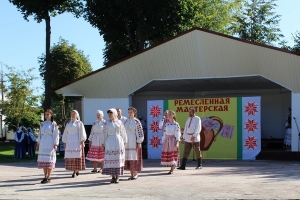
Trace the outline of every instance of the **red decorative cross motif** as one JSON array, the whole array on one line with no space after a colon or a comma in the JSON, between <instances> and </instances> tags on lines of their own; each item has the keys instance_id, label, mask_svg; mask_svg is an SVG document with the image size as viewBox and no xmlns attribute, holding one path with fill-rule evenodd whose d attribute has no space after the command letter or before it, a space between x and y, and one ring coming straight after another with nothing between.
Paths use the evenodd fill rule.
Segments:
<instances>
[{"instance_id":1,"label":"red decorative cross motif","mask_svg":"<svg viewBox=\"0 0 300 200\"><path fill-rule=\"evenodd\" d=\"M253 115L258 112L258 105L254 105L256 104L253 102L247 102L249 103L245 106L243 107L245 107L245 111L243 112L247 112L248 116Z\"/></svg>"},{"instance_id":2,"label":"red decorative cross motif","mask_svg":"<svg viewBox=\"0 0 300 200\"><path fill-rule=\"evenodd\" d=\"M252 132L253 133L258 129L257 125L259 124L253 120L255 119L252 120L250 119L249 118L247 122L245 122L245 126L244 129L247 129L248 133Z\"/></svg>"},{"instance_id":3,"label":"red decorative cross motif","mask_svg":"<svg viewBox=\"0 0 300 200\"><path fill-rule=\"evenodd\" d=\"M159 145L161 145L161 140L162 139L158 138L158 136L152 136L152 138L150 140L150 144L152 147L153 148L158 148Z\"/></svg>"},{"instance_id":4,"label":"red decorative cross motif","mask_svg":"<svg viewBox=\"0 0 300 200\"><path fill-rule=\"evenodd\" d=\"M152 105L152 107L150 109L150 116L151 114L153 118L156 118L161 115L161 112L162 108L161 108L157 105Z\"/></svg>"},{"instance_id":5,"label":"red decorative cross motif","mask_svg":"<svg viewBox=\"0 0 300 200\"><path fill-rule=\"evenodd\" d=\"M253 137L255 136L248 136L248 138L244 139L245 143L244 142L244 146L246 146L248 150L250 149L254 150L256 146L257 147L258 146L257 141L258 140Z\"/></svg>"},{"instance_id":6,"label":"red decorative cross motif","mask_svg":"<svg viewBox=\"0 0 300 200\"><path fill-rule=\"evenodd\" d=\"M158 121L152 121L152 123L150 125L150 129L152 132L153 133L158 133L159 129L159 125Z\"/></svg>"}]
</instances>

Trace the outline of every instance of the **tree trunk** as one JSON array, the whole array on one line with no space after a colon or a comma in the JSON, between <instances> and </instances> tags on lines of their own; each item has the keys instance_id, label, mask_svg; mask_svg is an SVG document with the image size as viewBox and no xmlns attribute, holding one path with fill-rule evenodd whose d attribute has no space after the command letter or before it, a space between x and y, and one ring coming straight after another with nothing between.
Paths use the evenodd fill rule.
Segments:
<instances>
[{"instance_id":1,"label":"tree trunk","mask_svg":"<svg viewBox=\"0 0 300 200\"><path fill-rule=\"evenodd\" d=\"M52 59L50 50L51 34L50 17L48 11L45 18L46 26L46 68L44 76L45 76L45 96L44 107L44 111L51 108L51 98L52 94L51 87L51 74L52 68L51 63L52 65Z\"/></svg>"}]
</instances>

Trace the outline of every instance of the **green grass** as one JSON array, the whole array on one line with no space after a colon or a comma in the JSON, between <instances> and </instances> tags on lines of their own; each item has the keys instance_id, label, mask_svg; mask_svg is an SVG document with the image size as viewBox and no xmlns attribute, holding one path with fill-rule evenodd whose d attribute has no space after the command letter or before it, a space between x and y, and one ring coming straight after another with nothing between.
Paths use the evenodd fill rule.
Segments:
<instances>
[{"instance_id":1,"label":"green grass","mask_svg":"<svg viewBox=\"0 0 300 200\"><path fill-rule=\"evenodd\" d=\"M15 162L30 162L37 161L37 156L38 152L36 150L36 157L32 157L30 158L28 157L20 159L21 158L14 158L14 146L0 146L0 163ZM62 158L62 157L58 155L57 157L58 159Z\"/></svg>"}]
</instances>

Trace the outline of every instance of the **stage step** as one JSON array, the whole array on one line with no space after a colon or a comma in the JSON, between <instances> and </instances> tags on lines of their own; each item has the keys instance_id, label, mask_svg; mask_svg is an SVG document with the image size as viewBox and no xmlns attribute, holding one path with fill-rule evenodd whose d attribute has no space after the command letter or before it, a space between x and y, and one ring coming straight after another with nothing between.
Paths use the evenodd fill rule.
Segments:
<instances>
[{"instance_id":1,"label":"stage step","mask_svg":"<svg viewBox=\"0 0 300 200\"><path fill-rule=\"evenodd\" d=\"M256 158L258 160L280 160L291 161L295 161L299 160L300 162L300 154L299 152L295 152L280 150L262 150Z\"/></svg>"}]
</instances>

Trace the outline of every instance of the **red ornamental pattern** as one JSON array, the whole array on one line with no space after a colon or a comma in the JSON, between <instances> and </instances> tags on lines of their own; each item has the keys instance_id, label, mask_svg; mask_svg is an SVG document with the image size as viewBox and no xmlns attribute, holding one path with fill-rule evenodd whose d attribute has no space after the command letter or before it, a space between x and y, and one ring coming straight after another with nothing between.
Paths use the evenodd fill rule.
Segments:
<instances>
[{"instance_id":1,"label":"red ornamental pattern","mask_svg":"<svg viewBox=\"0 0 300 200\"><path fill-rule=\"evenodd\" d=\"M245 126L244 129L247 129L248 133L252 132L253 134L258 128L258 123L254 121L256 120L252 119L254 120L249 119L247 120L249 121L245 122Z\"/></svg>"},{"instance_id":2,"label":"red ornamental pattern","mask_svg":"<svg viewBox=\"0 0 300 200\"><path fill-rule=\"evenodd\" d=\"M152 136L152 138L150 140L150 144L152 147L153 148L158 148L159 145L161 145L161 140L162 139L158 138L158 136Z\"/></svg>"},{"instance_id":3,"label":"red ornamental pattern","mask_svg":"<svg viewBox=\"0 0 300 200\"><path fill-rule=\"evenodd\" d=\"M245 106L243 107L245 107L245 111L243 112L247 112L248 116L253 115L258 112L258 105L257 105L253 102L247 102L249 103Z\"/></svg>"},{"instance_id":4,"label":"red ornamental pattern","mask_svg":"<svg viewBox=\"0 0 300 200\"><path fill-rule=\"evenodd\" d=\"M152 123L150 125L150 129L152 132L153 133L158 133L159 129L159 125L158 121L152 121Z\"/></svg>"},{"instance_id":5,"label":"red ornamental pattern","mask_svg":"<svg viewBox=\"0 0 300 200\"><path fill-rule=\"evenodd\" d=\"M244 146L246 146L248 150L252 149L253 150L258 146L257 141L258 140L253 137L255 136L248 136L248 138L244 139L245 143L244 142Z\"/></svg>"},{"instance_id":6,"label":"red ornamental pattern","mask_svg":"<svg viewBox=\"0 0 300 200\"><path fill-rule=\"evenodd\" d=\"M151 114L153 118L156 118L161 115L161 112L162 108L161 108L157 105L152 105L152 107L150 109L150 116Z\"/></svg>"}]
</instances>

